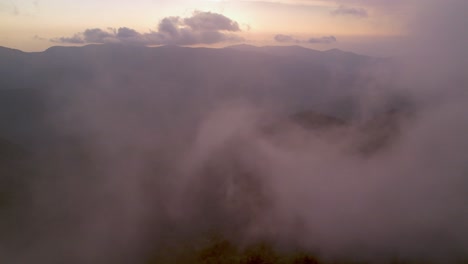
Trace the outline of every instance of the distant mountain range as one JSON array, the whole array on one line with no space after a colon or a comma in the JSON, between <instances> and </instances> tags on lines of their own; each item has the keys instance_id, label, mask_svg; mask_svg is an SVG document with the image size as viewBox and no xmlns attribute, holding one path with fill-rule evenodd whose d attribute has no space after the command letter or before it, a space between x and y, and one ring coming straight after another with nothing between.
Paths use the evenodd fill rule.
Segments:
<instances>
[{"instance_id":1,"label":"distant mountain range","mask_svg":"<svg viewBox=\"0 0 468 264\"><path fill-rule=\"evenodd\" d=\"M271 46L259 47L247 45L237 45L219 49L201 48L190 48L174 46L149 47L109 44L78 47L52 47L42 52L23 52L18 50L0 47L0 138L26 145L36 144L44 145L63 135L63 131L58 132L57 127L65 126L65 122L72 122L67 127L82 126L84 112L89 111L105 112L108 119L118 119L128 115L134 115L132 121L136 125L157 120L160 129L173 126L174 122L191 128L204 113L227 101L246 101L292 115L296 121L310 124L307 118L310 114L330 116L317 118L326 123L337 123L333 119L350 120L360 116L360 96L366 92L366 85L373 82L372 76L367 76L361 73L377 67L392 71L392 66L388 60L369 57L339 50L318 51L297 46ZM400 102L389 97L379 111L384 112Z\"/></svg>"},{"instance_id":2,"label":"distant mountain range","mask_svg":"<svg viewBox=\"0 0 468 264\"><path fill-rule=\"evenodd\" d=\"M86 91L101 91L109 89L122 91L126 89L137 95L143 90L147 93L158 94L154 97L155 103L187 105L187 104L210 105L220 100L237 99L253 100L258 103L274 104L285 109L313 109L346 118L358 114L356 95L370 81L369 77L361 74L364 69L385 65L386 61L339 50L319 51L303 48L298 46L260 47L245 45L231 46L223 49L189 48L174 46L147 47L116 45L90 45L82 47L52 47L43 52L28 53L17 50L0 47L0 98L9 102L0 104L0 114L16 112L15 107L39 114L40 110L30 108L39 107L44 99L52 96L60 96L59 104Z\"/></svg>"}]
</instances>

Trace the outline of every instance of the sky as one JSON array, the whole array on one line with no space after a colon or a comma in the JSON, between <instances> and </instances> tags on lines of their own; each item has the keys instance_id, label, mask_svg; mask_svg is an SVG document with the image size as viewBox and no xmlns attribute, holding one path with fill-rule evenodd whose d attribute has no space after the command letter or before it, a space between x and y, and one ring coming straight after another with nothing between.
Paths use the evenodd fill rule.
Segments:
<instances>
[{"instance_id":1,"label":"sky","mask_svg":"<svg viewBox=\"0 0 468 264\"><path fill-rule=\"evenodd\" d=\"M83 0L79 1L65 0L0 0L0 45L25 51L41 51L55 45L81 45L97 42L119 42L123 40L112 36L119 33L119 28L130 29L119 34L138 34L138 42L133 37L132 42L149 45L173 44L195 46L211 46L216 47L242 43L257 45L300 45L318 49L342 48L352 50L359 46L363 50L380 43L380 50L375 53L390 53L389 43L407 33L406 20L411 12L410 1L393 0L264 0L260 1L248 0L153 0L125 1ZM186 24L184 19L190 19L220 25L220 19L228 19L236 28L204 28ZM178 34L186 36L176 39L160 29L162 22L169 18L171 26L179 30ZM93 33L108 36L105 41L91 37L87 38L84 33L88 30L99 29Z\"/></svg>"}]
</instances>

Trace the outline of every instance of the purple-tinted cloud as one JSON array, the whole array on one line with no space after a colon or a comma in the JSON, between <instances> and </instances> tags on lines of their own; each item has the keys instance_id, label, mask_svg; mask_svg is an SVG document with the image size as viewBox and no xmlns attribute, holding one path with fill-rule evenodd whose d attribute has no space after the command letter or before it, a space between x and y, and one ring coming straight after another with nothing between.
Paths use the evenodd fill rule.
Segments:
<instances>
[{"instance_id":1,"label":"purple-tinted cloud","mask_svg":"<svg viewBox=\"0 0 468 264\"><path fill-rule=\"evenodd\" d=\"M50 40L53 42L64 43L77 44L81 44L86 43L82 36L82 34L76 34L71 37L63 37L52 39Z\"/></svg>"},{"instance_id":2,"label":"purple-tinted cloud","mask_svg":"<svg viewBox=\"0 0 468 264\"><path fill-rule=\"evenodd\" d=\"M220 14L209 12L205 12L195 11L192 16L188 18L172 17L167 17L161 20L158 26L158 31L154 31L147 33L141 33L133 29L127 27L123 27L116 29L110 29L104 30L99 28L87 29L84 32L75 34L71 37L64 37L51 39L52 42L76 44L91 43L118 43L148 45L165 45L169 44L180 45L211 44L228 41L240 41L243 39L232 33L240 31L238 23Z\"/></svg>"},{"instance_id":3,"label":"purple-tinted cloud","mask_svg":"<svg viewBox=\"0 0 468 264\"><path fill-rule=\"evenodd\" d=\"M319 44L317 43L325 44L329 44L333 43L337 41L336 37L331 35L329 36L317 37L310 38L307 40L303 40L297 39L290 35L279 34L274 37L275 42L276 41L282 43L306 43Z\"/></svg>"},{"instance_id":4,"label":"purple-tinted cloud","mask_svg":"<svg viewBox=\"0 0 468 264\"><path fill-rule=\"evenodd\" d=\"M300 40L296 39L293 36L289 35L279 34L274 37L274 39L275 41L283 43L297 43L301 42Z\"/></svg>"},{"instance_id":5,"label":"purple-tinted cloud","mask_svg":"<svg viewBox=\"0 0 468 264\"><path fill-rule=\"evenodd\" d=\"M103 42L104 43L108 42L112 42L113 40L116 36L114 33L102 30L103 29L96 28L92 28L94 29L86 29L83 34L83 38L85 42L94 43L99 43Z\"/></svg>"},{"instance_id":6,"label":"purple-tinted cloud","mask_svg":"<svg viewBox=\"0 0 468 264\"><path fill-rule=\"evenodd\" d=\"M120 38L130 38L139 37L142 35L136 31L136 30L125 27L121 27L123 28L119 28L116 34L117 37Z\"/></svg>"},{"instance_id":7,"label":"purple-tinted cloud","mask_svg":"<svg viewBox=\"0 0 468 264\"><path fill-rule=\"evenodd\" d=\"M180 33L179 32L178 26L180 25L180 21L179 17L169 17L162 19L158 27L160 33L168 34L168 35L172 36L176 36Z\"/></svg>"},{"instance_id":8,"label":"purple-tinted cloud","mask_svg":"<svg viewBox=\"0 0 468 264\"><path fill-rule=\"evenodd\" d=\"M196 11L192 17L184 19L184 24L188 26L192 29L196 31L218 31L222 30L227 31L240 31L238 23L220 14L208 12L202 12Z\"/></svg>"},{"instance_id":9,"label":"purple-tinted cloud","mask_svg":"<svg viewBox=\"0 0 468 264\"><path fill-rule=\"evenodd\" d=\"M331 10L331 15L336 16L351 16L363 18L368 17L368 13L366 9L362 8L358 8L345 6L341 5L336 9L332 11Z\"/></svg>"},{"instance_id":10,"label":"purple-tinted cloud","mask_svg":"<svg viewBox=\"0 0 468 264\"><path fill-rule=\"evenodd\" d=\"M320 38L310 38L308 41L308 43L318 43L329 44L337 41L336 37L332 36L324 36Z\"/></svg>"}]
</instances>

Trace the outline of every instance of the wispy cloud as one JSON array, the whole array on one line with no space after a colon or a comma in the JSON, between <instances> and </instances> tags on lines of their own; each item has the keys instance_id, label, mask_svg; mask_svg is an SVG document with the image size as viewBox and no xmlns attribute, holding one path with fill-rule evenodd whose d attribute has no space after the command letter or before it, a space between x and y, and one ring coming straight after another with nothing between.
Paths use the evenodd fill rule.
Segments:
<instances>
[{"instance_id":1,"label":"wispy cloud","mask_svg":"<svg viewBox=\"0 0 468 264\"><path fill-rule=\"evenodd\" d=\"M276 41L282 43L300 43L301 41L297 39L290 35L279 34L274 37L275 42Z\"/></svg>"},{"instance_id":2,"label":"wispy cloud","mask_svg":"<svg viewBox=\"0 0 468 264\"><path fill-rule=\"evenodd\" d=\"M15 5L13 5L13 7L12 14L16 16L17 16L21 13L20 12L17 6Z\"/></svg>"},{"instance_id":3,"label":"wispy cloud","mask_svg":"<svg viewBox=\"0 0 468 264\"><path fill-rule=\"evenodd\" d=\"M34 35L32 38L35 40L37 40L42 41L47 40L47 39L38 35Z\"/></svg>"},{"instance_id":4,"label":"wispy cloud","mask_svg":"<svg viewBox=\"0 0 468 264\"><path fill-rule=\"evenodd\" d=\"M331 10L331 15L336 16L351 16L363 18L368 17L368 13L366 9L362 8L360 8L345 6L341 5L343 6L340 6L336 9L332 11Z\"/></svg>"},{"instance_id":5,"label":"wispy cloud","mask_svg":"<svg viewBox=\"0 0 468 264\"><path fill-rule=\"evenodd\" d=\"M337 40L335 36L322 36L324 37L316 38L311 38L307 41L310 43L319 43L328 44L336 42Z\"/></svg>"}]
</instances>

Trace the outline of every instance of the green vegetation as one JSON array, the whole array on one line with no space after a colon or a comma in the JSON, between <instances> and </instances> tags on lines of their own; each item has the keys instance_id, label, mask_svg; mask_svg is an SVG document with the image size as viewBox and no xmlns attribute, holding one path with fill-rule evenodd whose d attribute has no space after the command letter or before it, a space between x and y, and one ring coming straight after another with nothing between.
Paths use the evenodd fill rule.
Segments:
<instances>
[{"instance_id":1,"label":"green vegetation","mask_svg":"<svg viewBox=\"0 0 468 264\"><path fill-rule=\"evenodd\" d=\"M262 242L253 243L244 247L239 246L232 242L220 236L212 236L210 238L200 242L198 247L190 243L186 243L178 246L177 249L173 248L168 248L162 252L152 257L146 264L184 264L188 263L193 264L366 264L369 262L364 262L345 260L332 260L326 261L321 259L314 255L304 251L283 251L275 248L272 243ZM380 263L395 264L429 264L432 262L422 261L405 261L395 257L393 260L385 261ZM455 264L467 264L468 262L464 261L460 261Z\"/></svg>"},{"instance_id":2,"label":"green vegetation","mask_svg":"<svg viewBox=\"0 0 468 264\"><path fill-rule=\"evenodd\" d=\"M218 236L213 236L204 242L200 248L194 247L184 246L183 249L175 250L168 250L163 253L153 257L147 264L180 263L209 264L320 264L320 262L313 256L304 252L280 252L274 248L270 243L260 242L244 247L237 246L228 240Z\"/></svg>"}]
</instances>

